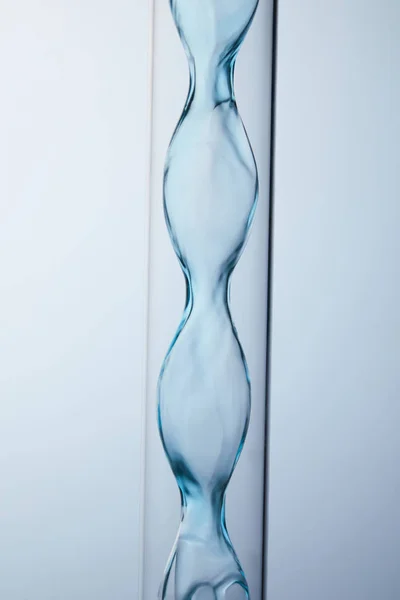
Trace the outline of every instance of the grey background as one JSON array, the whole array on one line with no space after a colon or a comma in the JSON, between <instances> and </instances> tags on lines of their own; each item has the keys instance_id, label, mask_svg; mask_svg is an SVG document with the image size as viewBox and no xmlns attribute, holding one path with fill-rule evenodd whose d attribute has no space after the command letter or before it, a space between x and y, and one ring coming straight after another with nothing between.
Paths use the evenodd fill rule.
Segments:
<instances>
[{"instance_id":1,"label":"grey background","mask_svg":"<svg viewBox=\"0 0 400 600\"><path fill-rule=\"evenodd\" d=\"M400 265L400 177L399 150L400 128L400 3L396 0L342 0L333 2L280 0L279 19L274 270L272 360L271 452L270 457L269 600L398 600L400 596L400 435Z\"/></svg>"}]
</instances>

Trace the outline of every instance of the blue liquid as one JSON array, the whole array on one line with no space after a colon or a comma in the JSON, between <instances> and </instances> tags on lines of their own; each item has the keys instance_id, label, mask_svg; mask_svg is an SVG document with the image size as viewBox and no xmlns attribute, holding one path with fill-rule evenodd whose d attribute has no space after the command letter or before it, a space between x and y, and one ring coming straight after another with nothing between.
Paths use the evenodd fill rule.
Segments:
<instances>
[{"instance_id":1,"label":"blue liquid","mask_svg":"<svg viewBox=\"0 0 400 600\"><path fill-rule=\"evenodd\" d=\"M258 192L257 168L247 136L238 112L234 95L233 79L236 56L256 10L258 0L171 0L172 13L188 58L190 70L190 86L187 101L169 147L164 174L164 210L169 234L186 280L187 297L183 318L162 367L158 391L158 420L162 443L181 492L182 510L180 529L166 569L159 596L163 600L244 600L249 598L247 582L229 537L225 521L225 499L226 489L245 441L250 415L250 382L245 359L229 309L230 277L243 249L254 214Z\"/></svg>"}]
</instances>

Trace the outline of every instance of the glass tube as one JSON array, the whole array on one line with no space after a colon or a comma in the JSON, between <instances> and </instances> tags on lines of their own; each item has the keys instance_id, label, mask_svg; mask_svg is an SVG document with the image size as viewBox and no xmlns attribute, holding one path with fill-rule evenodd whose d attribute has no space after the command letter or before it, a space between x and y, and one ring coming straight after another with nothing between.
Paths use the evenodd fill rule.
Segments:
<instances>
[{"instance_id":1,"label":"glass tube","mask_svg":"<svg viewBox=\"0 0 400 600\"><path fill-rule=\"evenodd\" d=\"M161 359L155 324L160 319L177 320L184 294L170 315L150 300L150 335L147 432L143 597L155 597L166 560L181 520L180 532L166 569L159 597L168 600L246 598L261 599L263 570L265 479L265 411L267 272L272 55L272 2L261 3L243 51L243 61L237 70L237 98L232 84L235 58L254 15L257 3L241 0L231 3L211 0L197 13L193 4L180 0L171 7L188 56L191 76L188 98L168 152L164 178L165 215L171 238L186 280L186 309L162 370L159 388L158 420L162 441L181 491L181 504L153 423L156 385L156 359ZM153 156L153 178L151 254L154 258L150 294L157 295L159 270L171 269L174 299L183 291L171 253L160 251L167 239L162 237L159 201L161 156L156 150ZM155 43L154 100L155 129L152 143L156 144L166 104L158 104L166 55L161 56L163 38L171 55L177 50L156 24ZM228 290L233 269L242 251L254 214L258 191L257 168L238 110L244 118L260 169L260 202L256 213L253 245L249 245L232 280L231 309ZM225 508L225 489L243 447L243 453L228 489ZM174 65L169 65L171 82L175 78ZM252 384L252 409L250 413L250 380ZM167 15L159 12L160 23ZM167 36L175 36L171 26ZM243 355L248 355L249 370Z\"/></svg>"}]
</instances>

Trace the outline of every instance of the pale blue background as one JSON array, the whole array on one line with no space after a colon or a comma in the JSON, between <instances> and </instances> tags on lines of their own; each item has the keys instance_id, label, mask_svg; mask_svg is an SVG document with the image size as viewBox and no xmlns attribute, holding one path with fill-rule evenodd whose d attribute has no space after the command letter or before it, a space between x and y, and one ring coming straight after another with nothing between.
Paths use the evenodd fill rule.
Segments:
<instances>
[{"instance_id":1,"label":"pale blue background","mask_svg":"<svg viewBox=\"0 0 400 600\"><path fill-rule=\"evenodd\" d=\"M0 597L6 600L136 600L140 566L141 404L143 393L143 317L145 308L144 263L132 259L145 254L146 134L147 90L138 99L136 81L146 81L148 30L144 2L120 0L112 6L106 1L17 1L1 4L0 71L3 93L0 99L0 307ZM399 420L400 416L399 207L400 6L397 0L328 2L281 0L279 25L276 199L271 436L269 600L396 600L400 597ZM264 358L261 343L254 344L257 326L246 327L245 313L261 314L264 297L246 298L250 284L236 287L237 316L258 391L262 391ZM246 104L257 85L248 69L248 97L239 89L242 113L260 161L267 144L256 137L257 116ZM241 265L263 245L259 221L267 215L260 204L255 230ZM236 486L236 509L242 515L250 487ZM238 544L251 549L255 531L249 528ZM253 259L245 275L253 286L258 263ZM176 91L178 113L187 80ZM161 326L156 317L153 334L159 340ZM159 366L158 357L150 367L155 379ZM252 427L258 430L261 420L255 418ZM237 530L246 528L237 518Z\"/></svg>"},{"instance_id":2,"label":"pale blue background","mask_svg":"<svg viewBox=\"0 0 400 600\"><path fill-rule=\"evenodd\" d=\"M274 294L273 314L269 581L269 600L398 600L400 596L400 265L400 3L396 0L341 0L333 2L281 0L279 13Z\"/></svg>"},{"instance_id":3,"label":"pale blue background","mask_svg":"<svg viewBox=\"0 0 400 600\"><path fill-rule=\"evenodd\" d=\"M112 5L106 0L5 0L0 3L0 335L0 599L7 600L136 600L140 568L141 430L143 380L145 281L144 273L146 196L147 24L146 4L117 0Z\"/></svg>"}]
</instances>

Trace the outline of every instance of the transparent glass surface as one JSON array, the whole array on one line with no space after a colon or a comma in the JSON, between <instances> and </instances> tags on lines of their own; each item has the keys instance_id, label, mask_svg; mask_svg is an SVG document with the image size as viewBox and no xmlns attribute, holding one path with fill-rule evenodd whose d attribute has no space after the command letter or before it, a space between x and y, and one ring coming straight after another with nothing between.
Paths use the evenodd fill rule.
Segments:
<instances>
[{"instance_id":1,"label":"transparent glass surface","mask_svg":"<svg viewBox=\"0 0 400 600\"><path fill-rule=\"evenodd\" d=\"M172 12L190 65L190 88L185 106L169 147L164 174L164 208L168 230L186 280L187 298L183 318L163 364L158 386L158 422L163 445L180 490L182 507L180 528L168 562L159 595L160 599L191 600L241 600L249 597L247 581L230 539L225 519L225 497L228 484L245 441L250 415L250 382L245 358L230 314L229 301L230 277L243 249L253 217L258 193L257 169L251 147L237 109L234 93L233 78L236 56L256 10L257 0L208 0L202 3L179 0L171 2Z\"/></svg>"}]
</instances>

